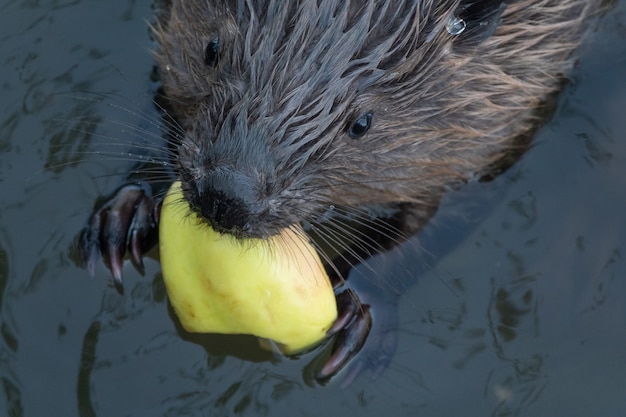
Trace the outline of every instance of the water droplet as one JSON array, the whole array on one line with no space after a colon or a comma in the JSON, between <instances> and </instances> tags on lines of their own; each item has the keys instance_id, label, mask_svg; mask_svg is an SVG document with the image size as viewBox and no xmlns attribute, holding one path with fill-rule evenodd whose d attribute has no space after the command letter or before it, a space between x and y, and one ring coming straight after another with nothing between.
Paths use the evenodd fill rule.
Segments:
<instances>
[{"instance_id":1,"label":"water droplet","mask_svg":"<svg viewBox=\"0 0 626 417\"><path fill-rule=\"evenodd\" d=\"M452 15L454 16L451 16L446 25L446 30L452 35L458 35L462 33L463 33L466 28L466 23L463 19L457 18L459 17Z\"/></svg>"}]
</instances>

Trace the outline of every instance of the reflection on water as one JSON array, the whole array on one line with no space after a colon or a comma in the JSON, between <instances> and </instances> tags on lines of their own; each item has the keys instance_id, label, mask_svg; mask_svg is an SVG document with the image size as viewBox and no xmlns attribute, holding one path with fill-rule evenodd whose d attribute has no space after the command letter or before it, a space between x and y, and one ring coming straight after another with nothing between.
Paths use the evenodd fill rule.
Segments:
<instances>
[{"instance_id":1,"label":"reflection on water","mask_svg":"<svg viewBox=\"0 0 626 417\"><path fill-rule=\"evenodd\" d=\"M258 349L254 340L188 335L181 331L168 308L158 264L148 259L144 277L129 267L125 271L127 292L121 297L111 285L107 271L101 266L93 280L72 262L69 249L97 197L114 189L128 169L128 158L112 158L92 153L100 147L111 150L136 138L135 125L156 134L153 123L150 42L144 20L151 20L150 0L120 2L6 2L0 6L2 93L0 123L0 415L21 416L345 415L486 415L553 416L623 415L626 411L626 300L625 229L626 195L626 86L623 75L626 71L626 1L621 0L603 22L561 100L553 121L541 131L531 152L502 177L450 198L440 217L418 242L425 247L418 255L411 244L373 263L376 273L361 267L353 277L392 283L407 282L416 273L419 281L401 298L398 351L389 369L377 379L359 378L349 387L307 385L305 370L317 351L297 359L276 358ZM479 201L480 222L469 225L458 219L468 201Z\"/></svg>"}]
</instances>

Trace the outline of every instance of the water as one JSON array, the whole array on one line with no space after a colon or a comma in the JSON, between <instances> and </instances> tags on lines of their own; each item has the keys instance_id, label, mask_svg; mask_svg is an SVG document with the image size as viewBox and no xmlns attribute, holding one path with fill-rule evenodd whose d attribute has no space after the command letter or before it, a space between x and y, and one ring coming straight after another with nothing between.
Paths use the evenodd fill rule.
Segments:
<instances>
[{"instance_id":1,"label":"water","mask_svg":"<svg viewBox=\"0 0 626 417\"><path fill-rule=\"evenodd\" d=\"M343 390L335 382L323 387L305 384L302 373L310 359L272 361L248 339L234 346L229 338L187 337L180 332L166 302L157 262L149 260L143 277L128 267L125 271L127 292L118 296L102 266L93 280L71 260L69 249L97 197L116 187L129 162L90 153L99 144L133 136L120 123L137 124L146 119L82 93L97 92L126 98L124 107L150 113L152 59L146 51L151 47L145 23L153 14L148 0L120 2L74 1L5 1L0 7L1 75L0 182L0 416L72 416L343 415L354 412L364 415L616 416L626 414L626 271L623 255L626 249L626 191L626 0L621 0L602 22L591 45L585 47L571 87L564 92L553 120L538 135L535 147L503 177L465 192L479 196L484 219L462 235L461 242L436 263L432 262L402 300L398 352L389 369L375 381L363 376ZM450 220L443 212L427 241L454 239L455 220ZM394 278L407 272L391 259L375 263L378 275ZM141 128L157 131L146 122Z\"/></svg>"}]
</instances>

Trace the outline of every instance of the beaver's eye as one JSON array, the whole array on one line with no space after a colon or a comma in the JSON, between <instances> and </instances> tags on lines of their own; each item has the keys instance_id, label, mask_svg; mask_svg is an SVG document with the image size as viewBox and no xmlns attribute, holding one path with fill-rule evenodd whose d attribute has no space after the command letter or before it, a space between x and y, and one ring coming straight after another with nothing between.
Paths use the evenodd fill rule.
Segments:
<instances>
[{"instance_id":1,"label":"beaver's eye","mask_svg":"<svg viewBox=\"0 0 626 417\"><path fill-rule=\"evenodd\" d=\"M350 137L354 138L358 138L364 135L369 129L371 125L373 113L370 111L361 116L354 122L352 124L349 129L349 133Z\"/></svg>"},{"instance_id":2,"label":"beaver's eye","mask_svg":"<svg viewBox=\"0 0 626 417\"><path fill-rule=\"evenodd\" d=\"M208 43L205 49L205 54L204 58L205 64L211 67L216 67L218 63L219 51L219 36L217 36Z\"/></svg>"}]
</instances>

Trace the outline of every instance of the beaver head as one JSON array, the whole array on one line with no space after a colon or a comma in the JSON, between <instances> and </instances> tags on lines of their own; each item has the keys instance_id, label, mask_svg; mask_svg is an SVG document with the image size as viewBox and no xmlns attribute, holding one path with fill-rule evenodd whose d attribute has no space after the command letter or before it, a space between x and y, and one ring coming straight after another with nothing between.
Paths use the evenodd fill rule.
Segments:
<instances>
[{"instance_id":1,"label":"beaver head","mask_svg":"<svg viewBox=\"0 0 626 417\"><path fill-rule=\"evenodd\" d=\"M411 204L430 213L446 190L483 172L518 144L515 139L527 133L537 123L537 108L559 85L558 75L564 70L589 2L581 0L552 1L522 0L509 5L493 0L311 0L289 1L182 0L171 2L156 26L157 59L172 114L181 129L177 145L178 169L186 199L215 229L241 237L267 237L296 222L319 222L329 210L341 207L358 217L383 212L396 204Z\"/></svg>"}]
</instances>

